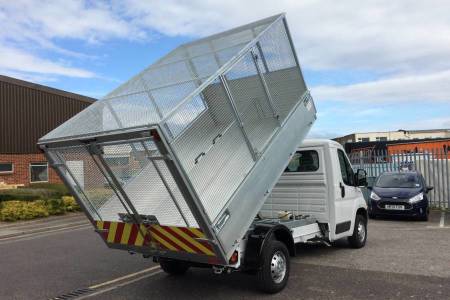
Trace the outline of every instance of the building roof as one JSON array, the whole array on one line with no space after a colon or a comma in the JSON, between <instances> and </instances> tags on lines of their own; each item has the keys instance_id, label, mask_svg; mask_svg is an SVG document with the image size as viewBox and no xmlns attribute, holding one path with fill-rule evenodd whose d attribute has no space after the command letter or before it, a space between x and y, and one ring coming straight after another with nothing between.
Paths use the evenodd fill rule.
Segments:
<instances>
[{"instance_id":1,"label":"building roof","mask_svg":"<svg viewBox=\"0 0 450 300\"><path fill-rule=\"evenodd\" d=\"M404 129L406 130L401 129L393 131L375 131L361 132L357 132L351 133L337 137L334 139L338 139L354 135L361 134L370 134L379 133L384 134L400 132L415 133L426 133L445 132L450 132L450 128L445 128L443 129L434 129L408 130Z\"/></svg>"},{"instance_id":2,"label":"building roof","mask_svg":"<svg viewBox=\"0 0 450 300\"><path fill-rule=\"evenodd\" d=\"M26 81L18 79L3 75L0 75L0 81L3 82L12 84L24 87L49 93L69 98L74 99L88 103L94 103L97 99L77 94L46 86Z\"/></svg>"},{"instance_id":3,"label":"building roof","mask_svg":"<svg viewBox=\"0 0 450 300\"><path fill-rule=\"evenodd\" d=\"M0 154L23 154L40 153L36 143L39 138L87 107L94 103L95 99L29 82L5 76L0 75Z\"/></svg>"}]
</instances>

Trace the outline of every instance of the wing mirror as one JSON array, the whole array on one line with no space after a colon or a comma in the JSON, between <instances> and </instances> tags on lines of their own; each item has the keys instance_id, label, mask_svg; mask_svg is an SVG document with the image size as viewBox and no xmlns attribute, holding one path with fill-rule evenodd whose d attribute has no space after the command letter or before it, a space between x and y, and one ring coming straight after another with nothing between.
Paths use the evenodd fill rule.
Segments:
<instances>
[{"instance_id":1,"label":"wing mirror","mask_svg":"<svg viewBox=\"0 0 450 300\"><path fill-rule=\"evenodd\" d=\"M426 189L427 193L428 192L434 189L434 187L432 186L427 186Z\"/></svg>"},{"instance_id":2,"label":"wing mirror","mask_svg":"<svg viewBox=\"0 0 450 300\"><path fill-rule=\"evenodd\" d=\"M368 185L367 178L367 174L365 170L363 169L358 169L355 175L356 179L355 177L356 186L363 187L369 186Z\"/></svg>"}]
</instances>

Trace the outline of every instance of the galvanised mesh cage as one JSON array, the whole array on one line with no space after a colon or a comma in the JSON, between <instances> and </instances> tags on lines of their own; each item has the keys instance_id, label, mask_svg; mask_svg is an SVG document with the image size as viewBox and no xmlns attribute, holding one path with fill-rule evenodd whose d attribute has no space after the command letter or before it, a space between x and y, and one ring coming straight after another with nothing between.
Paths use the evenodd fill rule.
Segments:
<instances>
[{"instance_id":1,"label":"galvanised mesh cage","mask_svg":"<svg viewBox=\"0 0 450 300\"><path fill-rule=\"evenodd\" d=\"M284 15L278 15L180 46L116 89L109 94L42 138L39 143L43 145L59 144L46 150L54 160L67 184L72 185L92 218L103 220L118 220L120 214L154 215L163 225L188 226L200 226L206 224L218 232L231 214L229 223L238 218L240 226L252 219L275 183L288 161L288 157L308 131L315 118L315 109L305 85L289 33ZM123 138L127 132L148 131L157 127L177 166L176 172L170 171L165 160L158 160L160 155L151 138ZM174 179L181 176L185 182L198 210L202 212L202 221L191 213L192 201L187 199ZM253 181L262 186L253 188L262 194L248 195L246 199L235 199L241 197L238 191L247 188L244 183ZM121 141L90 143L96 137L121 134ZM233 215L232 208L250 206L244 218ZM63 145L68 141L84 141L71 147ZM223 236L229 236L225 227Z\"/></svg>"}]
</instances>

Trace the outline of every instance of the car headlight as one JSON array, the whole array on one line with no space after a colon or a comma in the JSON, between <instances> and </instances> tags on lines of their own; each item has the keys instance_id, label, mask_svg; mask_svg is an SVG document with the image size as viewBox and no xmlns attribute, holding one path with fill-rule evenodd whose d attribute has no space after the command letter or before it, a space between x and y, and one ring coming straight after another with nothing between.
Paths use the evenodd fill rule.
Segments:
<instances>
[{"instance_id":1,"label":"car headlight","mask_svg":"<svg viewBox=\"0 0 450 300\"><path fill-rule=\"evenodd\" d=\"M376 201L377 201L381 199L377 194L372 191L370 195L370 198Z\"/></svg>"},{"instance_id":2,"label":"car headlight","mask_svg":"<svg viewBox=\"0 0 450 300\"><path fill-rule=\"evenodd\" d=\"M409 199L409 203L415 203L420 201L423 200L424 196L423 198L423 193L419 193L419 194Z\"/></svg>"}]
</instances>

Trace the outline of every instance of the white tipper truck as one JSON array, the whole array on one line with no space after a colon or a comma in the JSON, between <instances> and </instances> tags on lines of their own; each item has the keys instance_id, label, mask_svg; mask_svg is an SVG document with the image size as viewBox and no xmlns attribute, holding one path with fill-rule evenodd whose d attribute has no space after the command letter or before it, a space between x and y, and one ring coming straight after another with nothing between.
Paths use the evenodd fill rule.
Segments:
<instances>
[{"instance_id":1,"label":"white tipper truck","mask_svg":"<svg viewBox=\"0 0 450 300\"><path fill-rule=\"evenodd\" d=\"M39 144L52 166L70 190L107 246L151 257L169 274L183 274L192 266L212 268L215 272L244 271L257 274L261 289L272 294L284 289L289 276L289 258L295 255L297 243L328 243L347 236L352 247L363 247L367 237L367 209L359 187L367 183L363 169L354 174L343 148L335 142L320 140L304 140L316 118L316 108L304 80L284 13L182 45L177 48L39 140Z\"/></svg>"}]
</instances>

